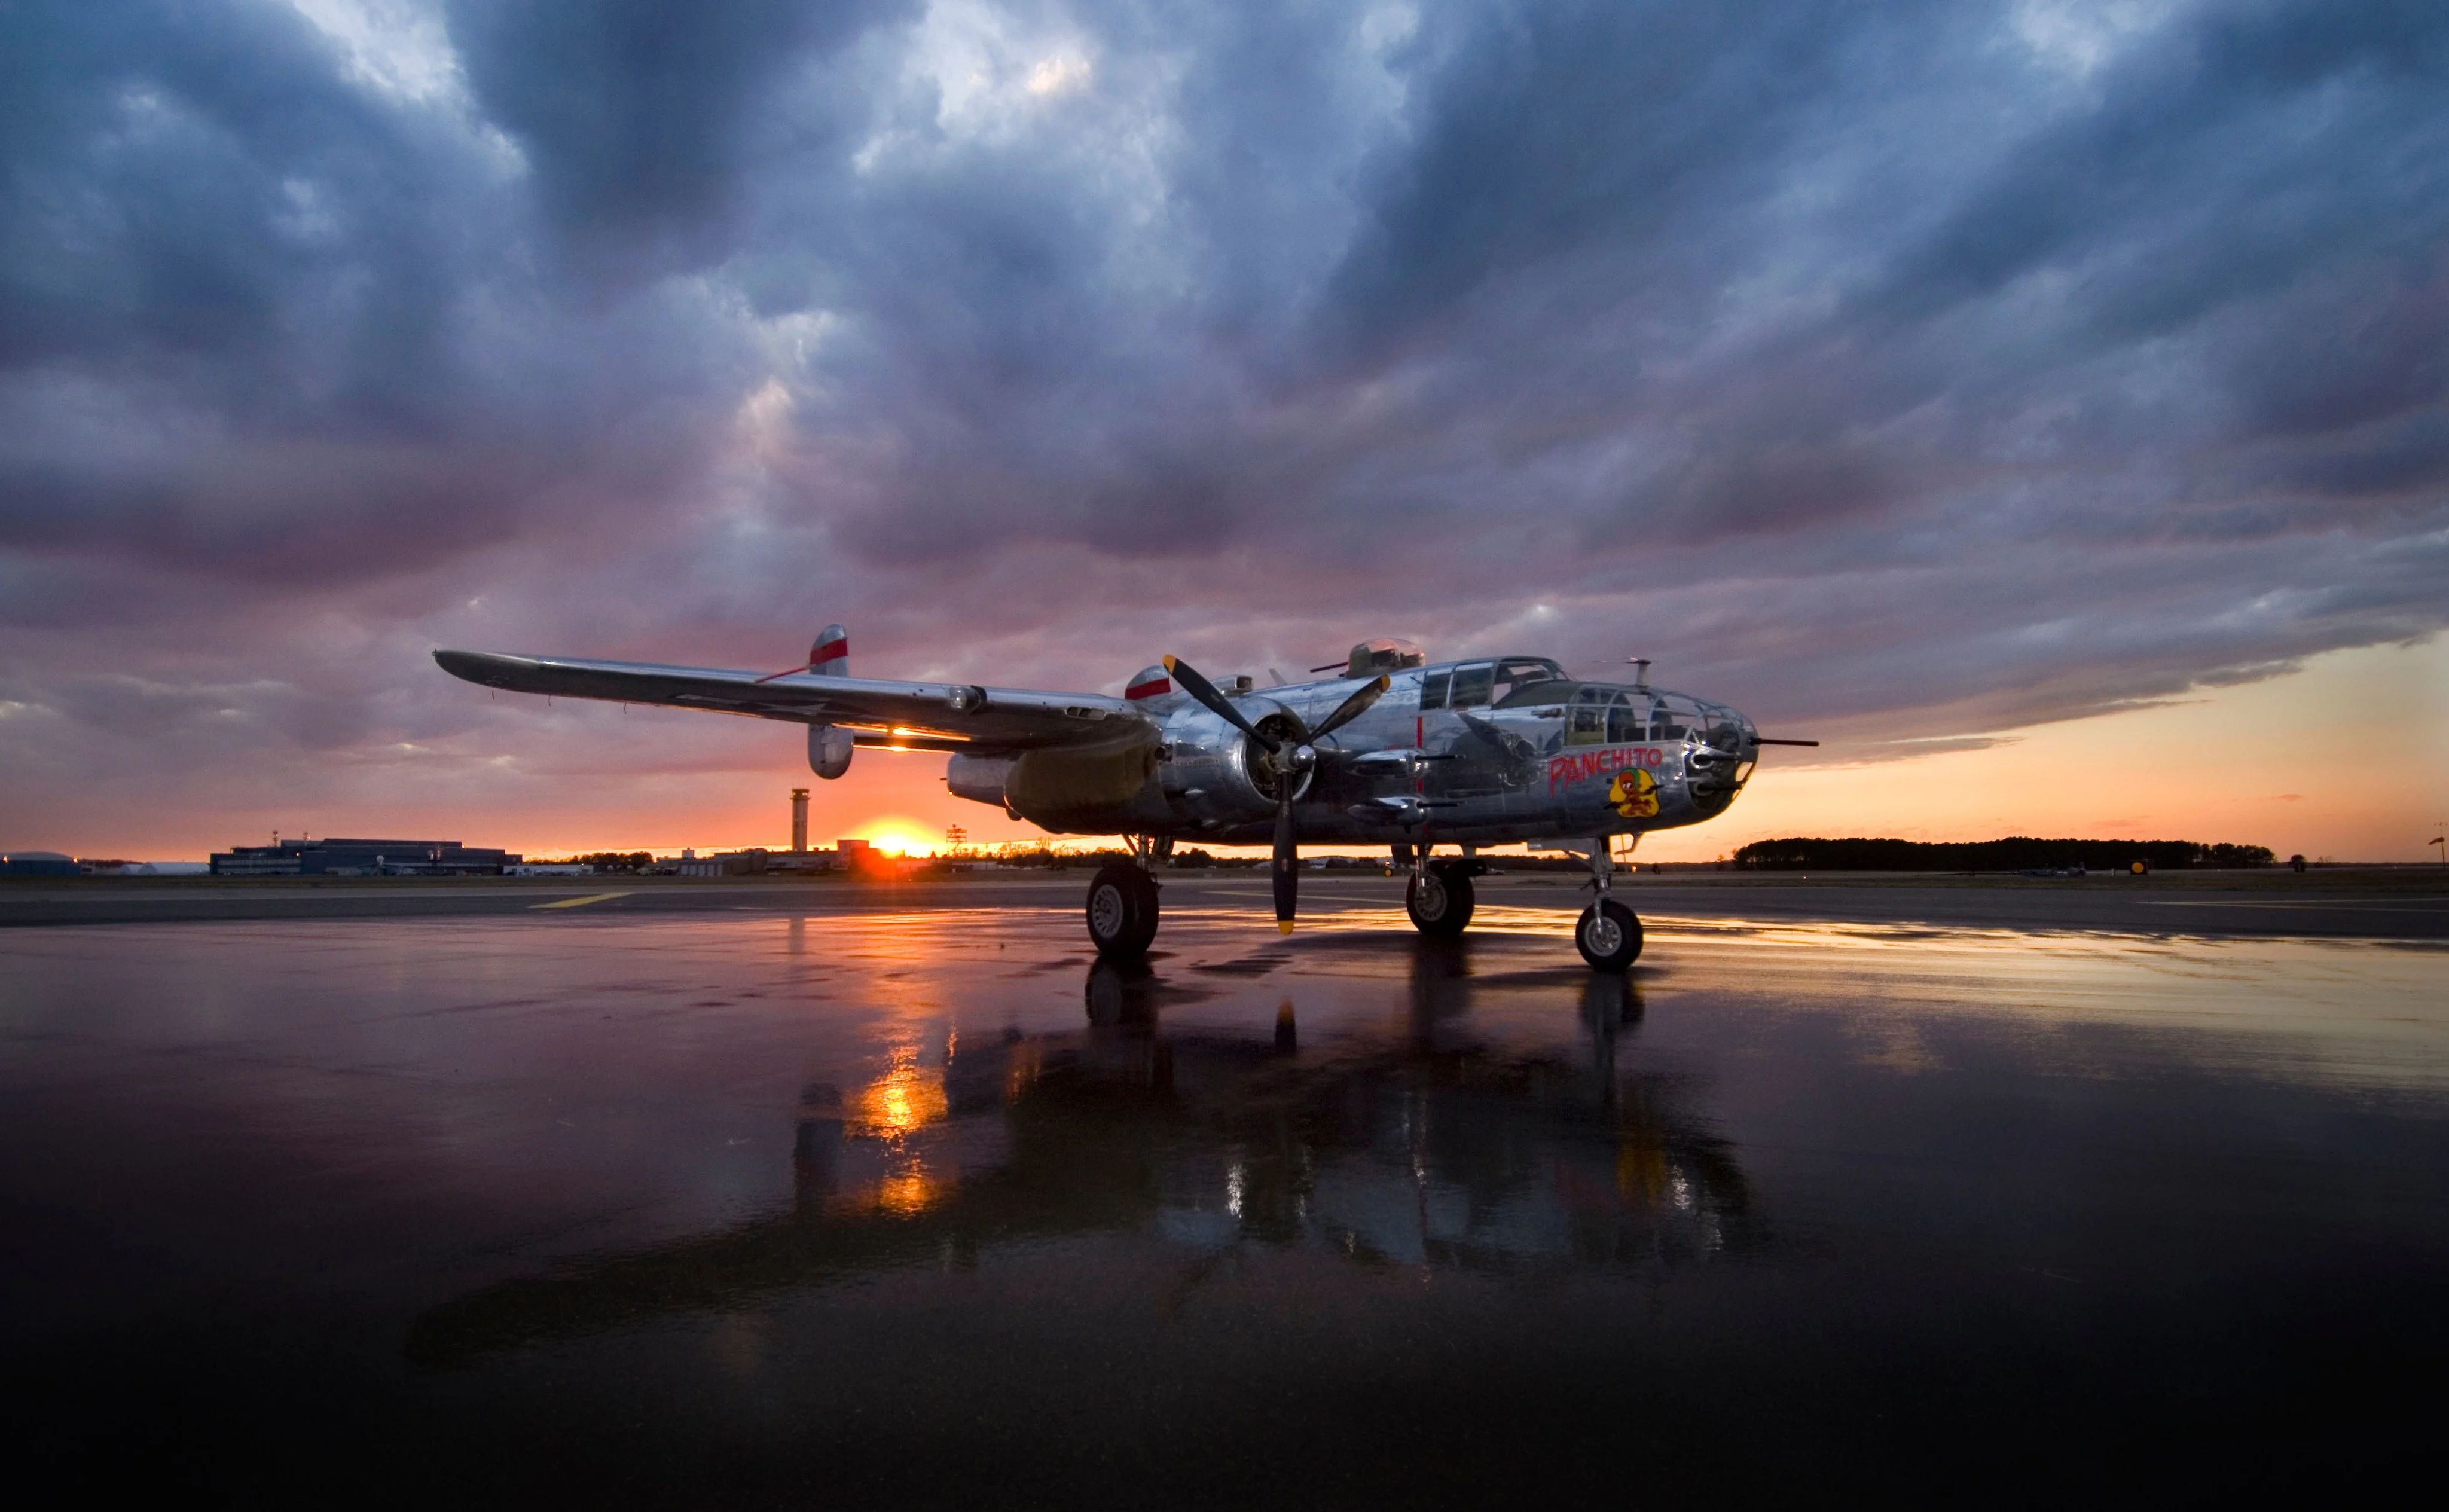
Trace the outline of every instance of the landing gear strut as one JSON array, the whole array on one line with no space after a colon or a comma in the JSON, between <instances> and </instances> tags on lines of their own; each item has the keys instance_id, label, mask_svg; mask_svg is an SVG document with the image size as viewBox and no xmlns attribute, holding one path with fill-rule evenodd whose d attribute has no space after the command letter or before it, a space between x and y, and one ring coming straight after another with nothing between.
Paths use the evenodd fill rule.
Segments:
<instances>
[{"instance_id":1,"label":"landing gear strut","mask_svg":"<svg viewBox=\"0 0 2449 1512\"><path fill-rule=\"evenodd\" d=\"M1144 955L1155 936L1159 921L1159 889L1147 865L1158 854L1156 844L1143 837L1128 837L1134 858L1129 862L1110 862L1099 870L1089 888L1086 914L1090 935L1100 956L1111 960L1130 960Z\"/></svg>"},{"instance_id":2,"label":"landing gear strut","mask_svg":"<svg viewBox=\"0 0 2449 1512\"><path fill-rule=\"evenodd\" d=\"M1612 856L1608 836L1594 837L1590 853L1592 886L1597 895L1576 922L1574 941L1585 961L1594 969L1613 973L1627 972L1643 948L1643 928L1634 910L1611 899Z\"/></svg>"}]
</instances>

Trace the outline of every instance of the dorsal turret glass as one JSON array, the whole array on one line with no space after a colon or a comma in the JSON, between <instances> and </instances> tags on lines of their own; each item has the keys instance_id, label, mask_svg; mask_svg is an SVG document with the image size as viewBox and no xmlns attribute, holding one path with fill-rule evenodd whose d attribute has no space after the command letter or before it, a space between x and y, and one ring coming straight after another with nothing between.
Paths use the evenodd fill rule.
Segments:
<instances>
[{"instance_id":1,"label":"dorsal turret glass","mask_svg":"<svg viewBox=\"0 0 2449 1512\"><path fill-rule=\"evenodd\" d=\"M1424 652L1415 643L1396 638L1378 638L1356 644L1351 650L1344 675L1355 678L1421 666L1425 660Z\"/></svg>"}]
</instances>

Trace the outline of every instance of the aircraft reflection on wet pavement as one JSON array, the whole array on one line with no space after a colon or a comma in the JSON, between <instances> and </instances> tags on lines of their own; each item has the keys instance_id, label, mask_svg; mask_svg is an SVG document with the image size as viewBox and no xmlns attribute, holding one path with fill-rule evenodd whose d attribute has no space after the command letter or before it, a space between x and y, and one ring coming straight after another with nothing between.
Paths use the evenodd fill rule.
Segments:
<instances>
[{"instance_id":1,"label":"aircraft reflection on wet pavement","mask_svg":"<svg viewBox=\"0 0 2449 1512\"><path fill-rule=\"evenodd\" d=\"M947 1036L932 1066L901 1054L874 1083L848 1096L828 1082L804 1089L794 1139L795 1202L789 1211L717 1232L496 1284L427 1311L409 1330L410 1358L430 1367L635 1323L654 1313L731 1309L844 1276L918 1265L965 1266L997 1246L1090 1234L1144 1233L1185 1247L1209 1264L1244 1245L1322 1248L1365 1265L1513 1269L1672 1264L1764 1242L1743 1173L1725 1142L1707 1132L1679 1079L1645 1070L1626 1052L1642 1018L1637 987L1605 973L1557 994L1559 1011L1582 1014L1589 1058L1494 1051L1459 1026L1476 990L1457 942L1421 942L1412 963L1409 1023L1400 1033L1302 1047L1289 998L1268 1040L1166 1028L1167 999L1200 995L1136 963L1097 962L1086 978L1087 1028L1075 1033L1007 1033L983 1047ZM985 1146L1000 1157L964 1166L962 1152Z\"/></svg>"}]
</instances>

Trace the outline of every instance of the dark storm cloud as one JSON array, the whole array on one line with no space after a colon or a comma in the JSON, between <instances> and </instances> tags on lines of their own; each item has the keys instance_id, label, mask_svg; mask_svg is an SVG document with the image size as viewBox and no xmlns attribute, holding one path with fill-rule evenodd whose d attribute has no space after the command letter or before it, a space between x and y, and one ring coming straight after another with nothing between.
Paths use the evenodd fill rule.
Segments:
<instances>
[{"instance_id":1,"label":"dark storm cloud","mask_svg":"<svg viewBox=\"0 0 2449 1512\"><path fill-rule=\"evenodd\" d=\"M1902 4L1868 9L1817 1L1745 7L1570 4L1457 13L1450 35L1423 37L1420 50L1436 56L1414 136L1377 163L1373 221L1337 273L1333 316L1381 340L1445 320L1458 301L1499 278L1596 244L1607 248L1610 305L1654 278L1682 282L1709 278L1710 229L1729 201L1750 201L1776 190L1781 161L1845 83L1848 63L1870 63L1888 80L1915 65L1920 29L1956 8Z\"/></svg>"},{"instance_id":2,"label":"dark storm cloud","mask_svg":"<svg viewBox=\"0 0 2449 1512\"><path fill-rule=\"evenodd\" d=\"M2093 330L2109 340L2178 327L2227 301L2292 283L2343 249L2375 259L2438 257L2443 215L2433 159L2443 143L2442 81L2449 73L2449 19L2422 0L2382 0L2361 6L2266 5L2220 8L2121 62L2106 82L2102 105L2018 144L1922 244L1899 258L1879 294L1902 310L1925 310L1994 293L2034 270L2106 254L2112 282L2091 296Z\"/></svg>"},{"instance_id":3,"label":"dark storm cloud","mask_svg":"<svg viewBox=\"0 0 2449 1512\"><path fill-rule=\"evenodd\" d=\"M641 253L706 256L719 247L737 197L750 128L776 76L839 46L878 20L910 10L904 0L811 5L801 0L710 0L682 7L647 0L455 0L449 8L451 27L479 107L524 144L534 165L537 195L555 222L616 262L633 262Z\"/></svg>"},{"instance_id":4,"label":"dark storm cloud","mask_svg":"<svg viewBox=\"0 0 2449 1512\"><path fill-rule=\"evenodd\" d=\"M135 368L173 385L236 378L210 397L232 411L269 415L318 403L390 428L432 418L422 400L435 378L436 338L468 272L452 212L465 208L467 163L411 120L383 109L336 77L329 54L294 15L267 9L131 5L83 8L9 7L0 16L10 73L4 261L0 261L0 349L15 376L48 360L80 372Z\"/></svg>"},{"instance_id":5,"label":"dark storm cloud","mask_svg":"<svg viewBox=\"0 0 2449 1512\"><path fill-rule=\"evenodd\" d=\"M435 641L768 663L829 618L854 622L867 666L1102 685L1167 648L1290 666L1389 630L1450 650L1533 644L1601 665L1637 649L1746 707L1909 737L2080 714L2440 627L2449 507L2449 12L2435 4L1484 4L1359 7L1169 4L427 4L420 0L0 9L0 632L9 649L0 743L67 763L152 723L211 749L473 749L513 738L421 661Z\"/></svg>"}]
</instances>

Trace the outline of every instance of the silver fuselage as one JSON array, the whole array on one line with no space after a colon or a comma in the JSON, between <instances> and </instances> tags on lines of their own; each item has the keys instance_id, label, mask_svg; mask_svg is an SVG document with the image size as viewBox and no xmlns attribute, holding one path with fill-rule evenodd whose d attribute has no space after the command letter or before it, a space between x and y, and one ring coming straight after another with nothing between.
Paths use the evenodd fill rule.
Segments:
<instances>
[{"instance_id":1,"label":"silver fuselage","mask_svg":"<svg viewBox=\"0 0 2449 1512\"><path fill-rule=\"evenodd\" d=\"M1726 812L1750 774L1758 750L1752 723L1731 708L1658 688L1559 679L1501 690L1493 702L1467 682L1487 662L1450 662L1391 673L1391 687L1368 712L1317 743L1318 766L1296 781L1295 818L1302 844L1501 843L1637 833L1697 823ZM1226 844L1265 844L1272 833L1277 803L1249 738L1185 695L1173 693L1140 700L1132 714L1153 726L1159 742L1151 774L1135 796L1094 812L1036 813L1007 803L993 762L955 756L950 785L960 795L1007 805L1017 816L1063 833L1141 833ZM1274 734L1315 727L1367 679L1339 679L1227 693L1246 718Z\"/></svg>"}]
</instances>

